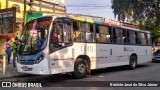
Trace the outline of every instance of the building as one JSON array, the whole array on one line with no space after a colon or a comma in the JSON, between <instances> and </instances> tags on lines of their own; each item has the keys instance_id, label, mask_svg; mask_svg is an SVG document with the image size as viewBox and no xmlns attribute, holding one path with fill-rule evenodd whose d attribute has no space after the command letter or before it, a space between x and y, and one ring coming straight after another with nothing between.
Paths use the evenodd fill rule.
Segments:
<instances>
[{"instance_id":1,"label":"building","mask_svg":"<svg viewBox=\"0 0 160 90\"><path fill-rule=\"evenodd\" d=\"M17 36L17 33L19 36L22 31L23 26L25 22L25 19L27 19L23 17L27 16L24 14L27 12L33 11L31 12L42 12L49 13L47 12L52 13L66 13L65 0L0 0L0 9L5 9L15 7L16 9L16 31L14 32ZM5 38L0 38L0 53L1 51L1 44L3 44L5 40Z\"/></svg>"},{"instance_id":2,"label":"building","mask_svg":"<svg viewBox=\"0 0 160 90\"><path fill-rule=\"evenodd\" d=\"M65 4L64 0L0 0L0 9L10 8L12 7L16 7L16 22L18 22L18 24L22 24L24 20L23 21L24 15L24 10L26 4L26 12L29 11L44 12L48 12L61 13L65 13L66 11Z\"/></svg>"}]
</instances>

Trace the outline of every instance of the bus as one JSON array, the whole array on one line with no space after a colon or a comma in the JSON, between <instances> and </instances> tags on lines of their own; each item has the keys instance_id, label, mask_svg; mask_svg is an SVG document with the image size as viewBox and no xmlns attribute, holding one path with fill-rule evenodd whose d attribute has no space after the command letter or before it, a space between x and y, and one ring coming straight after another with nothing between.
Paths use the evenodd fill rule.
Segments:
<instances>
[{"instance_id":1,"label":"bus","mask_svg":"<svg viewBox=\"0 0 160 90\"><path fill-rule=\"evenodd\" d=\"M20 42L18 50L18 58L16 63L18 72L25 73L43 75L55 74L66 73L71 73L77 78L84 78L88 74L89 74L91 70L96 69L111 67L117 66L128 65L130 69L135 69L137 65L146 62L151 61L152 57L151 37L150 32L142 30L136 28L126 27L126 25L116 25L110 24L106 22L99 22L92 20L87 20L83 18L73 18L66 15L50 15L46 16L42 16L26 23L25 27L20 38Z\"/></svg>"}]
</instances>

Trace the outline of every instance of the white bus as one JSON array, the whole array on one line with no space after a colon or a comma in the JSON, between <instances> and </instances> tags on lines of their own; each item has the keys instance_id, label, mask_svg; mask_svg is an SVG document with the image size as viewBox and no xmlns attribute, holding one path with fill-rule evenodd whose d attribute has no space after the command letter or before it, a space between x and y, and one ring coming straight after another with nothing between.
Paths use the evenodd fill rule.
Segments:
<instances>
[{"instance_id":1,"label":"white bus","mask_svg":"<svg viewBox=\"0 0 160 90\"><path fill-rule=\"evenodd\" d=\"M21 38L21 42L19 46L18 55L18 59L16 64L17 66L18 72L24 73L44 75L47 74L56 74L63 73L72 72L76 78L82 78L86 76L91 70L96 69L116 66L127 65L132 69L136 68L137 64L146 62L151 61L152 57L151 36L149 32L136 29L119 26L110 25L105 23L100 22L98 23L85 20L86 21L71 18L64 15L53 15L49 16L44 16L33 20L27 23L22 33Z\"/></svg>"}]
</instances>

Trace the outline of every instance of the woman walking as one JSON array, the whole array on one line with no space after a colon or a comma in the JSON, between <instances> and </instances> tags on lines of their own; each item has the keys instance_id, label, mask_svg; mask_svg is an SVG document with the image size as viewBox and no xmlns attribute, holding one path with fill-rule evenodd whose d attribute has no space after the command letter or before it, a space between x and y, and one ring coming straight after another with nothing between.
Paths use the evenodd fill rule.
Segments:
<instances>
[{"instance_id":1,"label":"woman walking","mask_svg":"<svg viewBox=\"0 0 160 90\"><path fill-rule=\"evenodd\" d=\"M10 38L7 38L6 48L6 52L8 60L8 64L11 64L10 61L12 50Z\"/></svg>"}]
</instances>

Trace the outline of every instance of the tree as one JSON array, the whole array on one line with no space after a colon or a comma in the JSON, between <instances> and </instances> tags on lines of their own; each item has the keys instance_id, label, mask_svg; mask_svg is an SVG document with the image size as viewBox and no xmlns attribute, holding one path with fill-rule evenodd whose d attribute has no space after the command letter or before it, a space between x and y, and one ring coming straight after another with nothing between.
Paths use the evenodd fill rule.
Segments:
<instances>
[{"instance_id":1,"label":"tree","mask_svg":"<svg viewBox=\"0 0 160 90\"><path fill-rule=\"evenodd\" d=\"M115 17L117 17L119 21L124 22L126 19L128 22L132 22L134 24L138 24L141 29L143 30L147 30L151 32L153 36L154 41L156 41L159 37L160 39L160 0L112 0L112 7Z\"/></svg>"}]
</instances>

